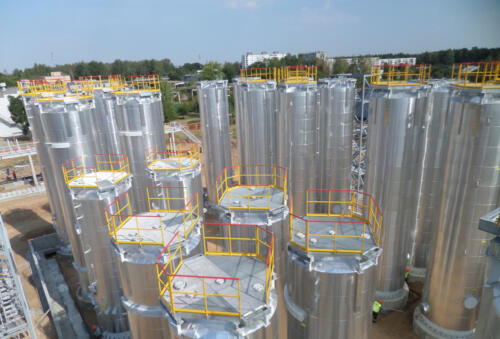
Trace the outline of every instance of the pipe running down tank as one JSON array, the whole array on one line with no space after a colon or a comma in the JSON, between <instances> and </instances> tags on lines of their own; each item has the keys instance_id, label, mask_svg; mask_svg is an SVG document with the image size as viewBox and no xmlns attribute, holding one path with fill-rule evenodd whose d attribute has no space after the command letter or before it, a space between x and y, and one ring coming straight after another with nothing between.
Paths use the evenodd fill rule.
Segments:
<instances>
[{"instance_id":1,"label":"pipe running down tank","mask_svg":"<svg viewBox=\"0 0 500 339\"><path fill-rule=\"evenodd\" d=\"M450 135L449 142L445 150L446 158L442 197L439 204L440 214L435 237L433 240L422 304L414 312L414 329L421 338L473 338L479 311L479 303L484 284L483 280L486 264L485 254L490 236L477 228L477 220L500 204L500 171L497 170L500 163L500 90L470 86L468 82L463 86L452 84L451 101L446 123L450 125Z\"/></svg>"},{"instance_id":2,"label":"pipe running down tank","mask_svg":"<svg viewBox=\"0 0 500 339\"><path fill-rule=\"evenodd\" d=\"M376 268L381 251L379 247L382 223L382 215L376 202L371 196L356 191L311 189L307 191L308 200L305 206L310 206L306 215L298 216L292 213L290 217L290 235L288 247L287 276L284 294L288 315L288 333L293 334L293 338L324 338L347 339L369 338L372 320L372 309L376 284Z\"/></svg>"}]
</instances>

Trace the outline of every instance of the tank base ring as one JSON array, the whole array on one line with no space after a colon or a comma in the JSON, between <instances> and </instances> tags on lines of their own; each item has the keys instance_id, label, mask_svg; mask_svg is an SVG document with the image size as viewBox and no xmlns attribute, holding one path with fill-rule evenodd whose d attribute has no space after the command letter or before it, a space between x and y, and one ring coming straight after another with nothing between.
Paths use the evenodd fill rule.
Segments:
<instances>
[{"instance_id":1,"label":"tank base ring","mask_svg":"<svg viewBox=\"0 0 500 339\"><path fill-rule=\"evenodd\" d=\"M420 305L415 310L413 317L413 328L415 333L422 339L472 339L474 336L474 330L466 331L459 331L451 330L441 327L430 320L423 314Z\"/></svg>"}]
</instances>

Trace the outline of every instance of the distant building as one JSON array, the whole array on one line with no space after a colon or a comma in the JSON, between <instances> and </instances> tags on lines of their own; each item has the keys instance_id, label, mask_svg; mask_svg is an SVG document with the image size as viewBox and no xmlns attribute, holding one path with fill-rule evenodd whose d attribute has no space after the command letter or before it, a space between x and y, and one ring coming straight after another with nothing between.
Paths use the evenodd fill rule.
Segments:
<instances>
[{"instance_id":1,"label":"distant building","mask_svg":"<svg viewBox=\"0 0 500 339\"><path fill-rule=\"evenodd\" d=\"M183 75L181 78L182 81L185 82L195 81L195 82L199 80L198 74L185 74L187 75Z\"/></svg>"},{"instance_id":2,"label":"distant building","mask_svg":"<svg viewBox=\"0 0 500 339\"><path fill-rule=\"evenodd\" d=\"M267 60L273 59L275 58L279 60L285 57L287 55L284 53L280 53L276 51L272 53L263 52L259 54L254 54L250 52L249 52L242 56L242 66L243 68L247 68L253 64L254 63L259 62L263 62Z\"/></svg>"},{"instance_id":3,"label":"distant building","mask_svg":"<svg viewBox=\"0 0 500 339\"><path fill-rule=\"evenodd\" d=\"M416 63L416 57L407 57L405 58L393 58L379 59L378 62L379 65L386 65L384 64L391 65L397 65L402 64L415 65Z\"/></svg>"},{"instance_id":4,"label":"distant building","mask_svg":"<svg viewBox=\"0 0 500 339\"><path fill-rule=\"evenodd\" d=\"M71 77L68 75L64 74L61 72L51 72L51 74L42 78L48 82L52 82L61 81L67 82L71 81Z\"/></svg>"},{"instance_id":5,"label":"distant building","mask_svg":"<svg viewBox=\"0 0 500 339\"><path fill-rule=\"evenodd\" d=\"M298 54L298 56L303 58L306 62L310 63L311 62L315 62L317 58L318 59L323 60L328 60L328 54L325 52L319 51L315 51L317 52L302 53Z\"/></svg>"}]
</instances>

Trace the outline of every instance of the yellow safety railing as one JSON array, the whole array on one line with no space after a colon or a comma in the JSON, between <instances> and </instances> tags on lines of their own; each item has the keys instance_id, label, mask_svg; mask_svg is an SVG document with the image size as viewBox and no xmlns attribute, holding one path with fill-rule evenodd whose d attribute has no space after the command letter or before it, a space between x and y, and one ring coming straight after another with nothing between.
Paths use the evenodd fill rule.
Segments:
<instances>
[{"instance_id":1,"label":"yellow safety railing","mask_svg":"<svg viewBox=\"0 0 500 339\"><path fill-rule=\"evenodd\" d=\"M301 217L294 215L292 210L290 214L289 225L289 235L290 243L306 251L317 252L344 253L364 253L367 234L371 234L376 245L380 246L382 227L382 214L378 205L372 196L362 192L351 190L309 189L306 193L306 217ZM348 225L359 224L359 234L340 234L339 229L344 225ZM320 239L328 238L332 240L328 248L319 248L310 244L311 238ZM361 245L356 245L351 248L346 248L346 241L342 242L342 247L337 241L348 238L361 240ZM330 217L326 219L314 220L307 217ZM296 239L304 239L304 244L299 244ZM329 224L328 230L322 225ZM346 217L352 220L341 219ZM304 228L299 228L299 223ZM316 230L322 230L319 234ZM297 221L294 227L294 220Z\"/></svg>"},{"instance_id":2,"label":"yellow safety railing","mask_svg":"<svg viewBox=\"0 0 500 339\"><path fill-rule=\"evenodd\" d=\"M86 155L81 156L66 162L62 165L62 169L65 182L69 187L98 187L98 183L99 173L123 173L127 175L112 177L111 180L115 185L127 177L130 172L128 157L117 153L100 153L95 155L96 167L89 167L85 165L85 161ZM89 175L93 177L95 183L80 183L74 182L78 179Z\"/></svg>"},{"instance_id":3,"label":"yellow safety railing","mask_svg":"<svg viewBox=\"0 0 500 339\"><path fill-rule=\"evenodd\" d=\"M155 145L151 148L146 150L146 158L147 166L153 170L168 171L178 171L192 169L200 162L200 146L196 143L184 141L179 142L171 142L167 144L167 152L157 152L157 145ZM160 162L164 162L168 162L167 166L159 168L160 167L154 165Z\"/></svg>"},{"instance_id":4,"label":"yellow safety railing","mask_svg":"<svg viewBox=\"0 0 500 339\"><path fill-rule=\"evenodd\" d=\"M299 66L288 66L278 69L277 76L278 81L287 84L312 84L317 83L318 75L317 70L317 66L297 65Z\"/></svg>"},{"instance_id":5,"label":"yellow safety railing","mask_svg":"<svg viewBox=\"0 0 500 339\"><path fill-rule=\"evenodd\" d=\"M119 89L126 82L121 75L98 75L94 76L84 76L79 78L79 80L85 83L87 87L95 89Z\"/></svg>"},{"instance_id":6,"label":"yellow safety railing","mask_svg":"<svg viewBox=\"0 0 500 339\"><path fill-rule=\"evenodd\" d=\"M108 232L111 238L118 244L154 245L165 245L165 240L161 215L133 215L128 192L125 192L114 201L106 207L105 211L108 227ZM134 235L132 240L130 236L126 237L121 236L118 232L129 232Z\"/></svg>"},{"instance_id":7,"label":"yellow safety railing","mask_svg":"<svg viewBox=\"0 0 500 339\"><path fill-rule=\"evenodd\" d=\"M22 96L38 96L43 95L49 97L58 94L64 94L68 92L68 82L64 80L55 80L49 81L42 79L36 80L24 80L18 81L18 88Z\"/></svg>"},{"instance_id":8,"label":"yellow safety railing","mask_svg":"<svg viewBox=\"0 0 500 339\"><path fill-rule=\"evenodd\" d=\"M287 170L281 166L271 165L241 165L237 166L232 166L225 169L220 173L216 180L216 191L219 204L223 204L223 199L226 198L226 207L231 210L270 210L271 206L271 188L275 188L283 190L283 199L282 203L286 205L287 175ZM246 193L235 193L230 191L242 187L246 188ZM260 193L254 193L258 187L262 188ZM261 203L263 200L268 202L264 207ZM260 199L260 204L255 202ZM246 201L246 206L241 203Z\"/></svg>"},{"instance_id":9,"label":"yellow safety railing","mask_svg":"<svg viewBox=\"0 0 500 339\"><path fill-rule=\"evenodd\" d=\"M162 213L180 213L182 216L182 221L183 239L187 239L193 229L199 221L200 216L199 199L197 192L186 204L184 193L187 190L183 187L148 187L147 192L149 212L159 213L155 215L133 215L128 192L124 193L112 203L106 207L106 216L109 234L116 244L159 245L165 245L165 235L164 226L162 223ZM124 240L123 233L129 232L134 234L135 239L130 239Z\"/></svg>"},{"instance_id":10,"label":"yellow safety railing","mask_svg":"<svg viewBox=\"0 0 500 339\"><path fill-rule=\"evenodd\" d=\"M186 275L177 273L183 264L182 252L180 248L180 235L176 234L158 257L156 265L159 293L173 314L179 312L203 314L207 316L214 315L241 317L241 289L240 278L223 276ZM254 225L243 225L219 223L203 223L202 231L204 255L248 256L257 258L266 263L266 276L264 302L268 303L273 281L274 261L274 237L271 232L260 226ZM227 280L234 281L237 285L237 293L232 294L208 293L206 286L207 281L215 281L217 280ZM186 295L196 298L202 298L204 309L198 309L182 307L178 307L175 302L175 295ZM177 277L187 280L201 281L203 288L201 292L173 288L173 280ZM208 302L213 298L224 298L237 299L237 310L231 312L224 308L227 302L219 309L216 303ZM207 233L228 234L224 236L207 236ZM207 227L220 229L220 232L206 230ZM178 242L176 247L174 243L175 238Z\"/></svg>"},{"instance_id":11,"label":"yellow safety railing","mask_svg":"<svg viewBox=\"0 0 500 339\"><path fill-rule=\"evenodd\" d=\"M187 239L192 230L198 222L200 217L199 198L198 193L195 193L187 203L184 202L189 193L187 187L154 187L147 187L147 195L149 211L151 212L170 213L179 213L182 215L183 223L183 238Z\"/></svg>"},{"instance_id":12,"label":"yellow safety railing","mask_svg":"<svg viewBox=\"0 0 500 339\"><path fill-rule=\"evenodd\" d=\"M492 62L485 62L463 63L453 65L452 73L451 77L453 85L460 87L470 88L491 89L500 89L500 61L494 61Z\"/></svg>"},{"instance_id":13,"label":"yellow safety railing","mask_svg":"<svg viewBox=\"0 0 500 339\"><path fill-rule=\"evenodd\" d=\"M372 85L379 86L418 86L429 82L431 74L431 66L421 64L417 65L400 64L396 65L375 65L371 66L370 81Z\"/></svg>"},{"instance_id":14,"label":"yellow safety railing","mask_svg":"<svg viewBox=\"0 0 500 339\"><path fill-rule=\"evenodd\" d=\"M277 80L278 71L277 68L272 68L251 68L241 69L240 72L241 81L244 83L249 83L266 82L272 80Z\"/></svg>"},{"instance_id":15,"label":"yellow safety railing","mask_svg":"<svg viewBox=\"0 0 500 339\"><path fill-rule=\"evenodd\" d=\"M116 94L122 94L137 93L145 91L154 92L160 91L160 80L159 75L153 74L155 75L141 75L126 77L115 78L111 85L112 90Z\"/></svg>"}]
</instances>

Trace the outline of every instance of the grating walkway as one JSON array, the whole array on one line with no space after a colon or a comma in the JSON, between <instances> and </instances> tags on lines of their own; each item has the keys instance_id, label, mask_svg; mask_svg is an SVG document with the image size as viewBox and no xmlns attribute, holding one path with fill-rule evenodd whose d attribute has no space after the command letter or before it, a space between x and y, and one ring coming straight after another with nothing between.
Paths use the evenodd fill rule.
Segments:
<instances>
[{"instance_id":1,"label":"grating walkway","mask_svg":"<svg viewBox=\"0 0 500 339\"><path fill-rule=\"evenodd\" d=\"M283 190L273 187L245 186L237 186L231 188L224 193L219 204L221 207L229 209L246 209L244 208L267 210L275 210L283 207Z\"/></svg>"},{"instance_id":2,"label":"grating walkway","mask_svg":"<svg viewBox=\"0 0 500 339\"><path fill-rule=\"evenodd\" d=\"M205 279L206 293L219 295L207 297L207 307L209 311L228 312L239 312L239 298L227 297L227 295L238 295L238 284L236 280L220 279L215 279L215 277L231 277L240 279L241 301L241 315L246 316L265 306L265 282L266 266L264 262L252 257L237 256L199 255L184 260L182 265L177 274L181 275L214 277ZM176 309L192 309L204 311L205 307L203 295L174 294L174 304ZM198 292L203 293L202 278L174 277L173 282L174 290L190 292ZM162 296L170 303L169 290Z\"/></svg>"}]
</instances>

